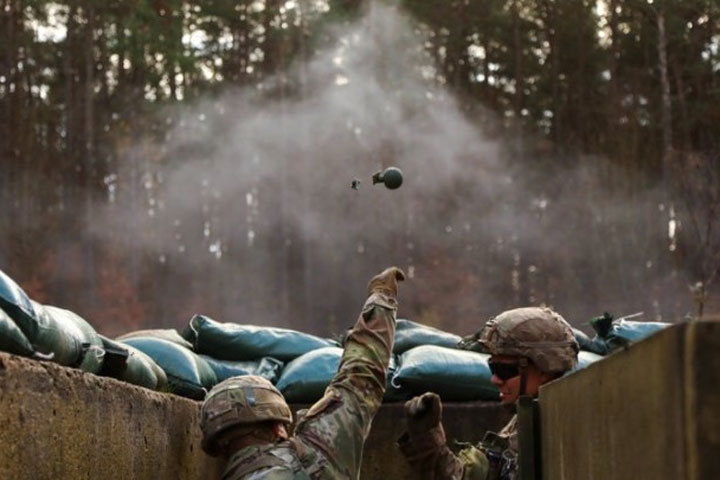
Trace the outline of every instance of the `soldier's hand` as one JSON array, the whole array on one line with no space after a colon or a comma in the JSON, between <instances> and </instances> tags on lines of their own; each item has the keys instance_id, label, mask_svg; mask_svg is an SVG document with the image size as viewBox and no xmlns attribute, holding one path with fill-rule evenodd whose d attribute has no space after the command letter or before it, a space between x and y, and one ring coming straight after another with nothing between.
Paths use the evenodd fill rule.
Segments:
<instances>
[{"instance_id":1,"label":"soldier's hand","mask_svg":"<svg viewBox=\"0 0 720 480\"><path fill-rule=\"evenodd\" d=\"M404 273L400 268L394 266L386 269L382 272L372 278L369 282L367 287L369 293L380 292L393 297L397 297L398 282L404 281L406 277Z\"/></svg>"},{"instance_id":2,"label":"soldier's hand","mask_svg":"<svg viewBox=\"0 0 720 480\"><path fill-rule=\"evenodd\" d=\"M408 429L411 433L420 433L428 431L440 424L442 415L442 405L440 397L436 394L431 392L427 392L420 396L417 396L406 402L404 406Z\"/></svg>"}]
</instances>

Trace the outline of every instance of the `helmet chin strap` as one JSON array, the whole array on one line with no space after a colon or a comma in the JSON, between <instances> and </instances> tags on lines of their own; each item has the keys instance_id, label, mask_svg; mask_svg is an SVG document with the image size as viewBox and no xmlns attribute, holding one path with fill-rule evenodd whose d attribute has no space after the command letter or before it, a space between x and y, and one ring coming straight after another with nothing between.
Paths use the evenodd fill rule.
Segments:
<instances>
[{"instance_id":1,"label":"helmet chin strap","mask_svg":"<svg viewBox=\"0 0 720 480\"><path fill-rule=\"evenodd\" d=\"M527 379L527 375L528 359L526 358L521 358L518 364L519 364L520 376L521 376L520 381L520 385L519 396L526 396Z\"/></svg>"}]
</instances>

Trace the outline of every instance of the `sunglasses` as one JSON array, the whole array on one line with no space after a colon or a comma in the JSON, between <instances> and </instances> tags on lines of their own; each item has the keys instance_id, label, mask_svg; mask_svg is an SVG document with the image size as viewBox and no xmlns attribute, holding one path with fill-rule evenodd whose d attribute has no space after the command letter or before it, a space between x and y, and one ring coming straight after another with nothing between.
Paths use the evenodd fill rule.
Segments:
<instances>
[{"instance_id":1,"label":"sunglasses","mask_svg":"<svg viewBox=\"0 0 720 480\"><path fill-rule=\"evenodd\" d=\"M502 381L506 381L519 375L520 373L518 364L511 363L495 362L489 362L489 368L492 374L497 377Z\"/></svg>"}]
</instances>

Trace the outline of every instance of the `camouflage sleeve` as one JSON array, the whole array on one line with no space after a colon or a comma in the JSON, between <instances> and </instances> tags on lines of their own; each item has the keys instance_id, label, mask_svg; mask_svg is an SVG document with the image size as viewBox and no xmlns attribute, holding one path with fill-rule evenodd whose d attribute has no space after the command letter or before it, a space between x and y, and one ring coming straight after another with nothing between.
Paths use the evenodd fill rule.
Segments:
<instances>
[{"instance_id":1,"label":"camouflage sleeve","mask_svg":"<svg viewBox=\"0 0 720 480\"><path fill-rule=\"evenodd\" d=\"M447 445L445 434L441 424L434 428L422 434L416 434L412 436L406 433L398 440L399 448L415 473L420 480L487 480L489 466L487 458L480 449L472 446L464 449L456 456Z\"/></svg>"},{"instance_id":2,"label":"camouflage sleeve","mask_svg":"<svg viewBox=\"0 0 720 480\"><path fill-rule=\"evenodd\" d=\"M295 436L306 444L321 452L339 478L355 479L360 468L363 444L368 435L372 419L380 406L385 388L385 378L394 339L397 304L396 300L380 293L374 293L368 298L356 323L346 341L344 351L338 371L322 398L311 407L296 427Z\"/></svg>"}]
</instances>

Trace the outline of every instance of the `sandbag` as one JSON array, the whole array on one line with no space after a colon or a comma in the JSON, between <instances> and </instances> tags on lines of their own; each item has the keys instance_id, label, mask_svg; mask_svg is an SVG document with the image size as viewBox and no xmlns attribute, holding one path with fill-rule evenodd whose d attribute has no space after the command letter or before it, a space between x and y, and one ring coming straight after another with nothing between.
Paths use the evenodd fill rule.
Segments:
<instances>
[{"instance_id":1,"label":"sandbag","mask_svg":"<svg viewBox=\"0 0 720 480\"><path fill-rule=\"evenodd\" d=\"M618 319L613 322L612 327L607 336L606 341L611 344L620 344L631 343L639 341L671 325L670 323L662 322L643 322Z\"/></svg>"},{"instance_id":2,"label":"sandbag","mask_svg":"<svg viewBox=\"0 0 720 480\"><path fill-rule=\"evenodd\" d=\"M572 372L580 370L586 367L595 362L603 359L603 356L592 352L586 351L580 351L578 354L578 362L576 366L571 370Z\"/></svg>"},{"instance_id":3,"label":"sandbag","mask_svg":"<svg viewBox=\"0 0 720 480\"><path fill-rule=\"evenodd\" d=\"M101 347L95 345L91 345L84 350L81 364L77 367L84 371L97 374L101 371L105 355L105 350Z\"/></svg>"},{"instance_id":4,"label":"sandbag","mask_svg":"<svg viewBox=\"0 0 720 480\"><path fill-rule=\"evenodd\" d=\"M31 301L36 316L34 332L34 336L28 338L31 342L36 350L48 356L48 358L54 362L64 366L77 366L80 362L82 358L82 342L74 335L66 334L47 311L44 305L34 301Z\"/></svg>"},{"instance_id":5,"label":"sandbag","mask_svg":"<svg viewBox=\"0 0 720 480\"><path fill-rule=\"evenodd\" d=\"M313 403L322 397L327 387L337 372L343 349L338 347L324 347L307 353L293 360L286 365L276 385L289 403Z\"/></svg>"},{"instance_id":6,"label":"sandbag","mask_svg":"<svg viewBox=\"0 0 720 480\"><path fill-rule=\"evenodd\" d=\"M606 312L602 316L596 317L590 320L590 324L597 333L593 341L597 348L596 353L605 354L627 346L648 337L653 334L671 325L670 323L662 322L647 322L628 320L624 317L615 320L613 316ZM635 314L628 317L633 318L642 314ZM602 349L606 351L597 351Z\"/></svg>"},{"instance_id":7,"label":"sandbag","mask_svg":"<svg viewBox=\"0 0 720 480\"><path fill-rule=\"evenodd\" d=\"M399 355L412 348L423 345L433 345L451 348L455 348L460 341L462 337L441 330L404 319L398 319L396 323L395 343L392 352Z\"/></svg>"},{"instance_id":8,"label":"sandbag","mask_svg":"<svg viewBox=\"0 0 720 480\"><path fill-rule=\"evenodd\" d=\"M308 352L325 347L338 347L336 342L293 330L274 327L265 327L217 322L203 315L195 315L190 321L188 327L183 333L183 337L192 343L197 353L205 354L217 359L239 361L259 359L268 356L286 362L294 359Z\"/></svg>"},{"instance_id":9,"label":"sandbag","mask_svg":"<svg viewBox=\"0 0 720 480\"><path fill-rule=\"evenodd\" d=\"M194 348L191 343L180 335L177 330L170 328L172 329L146 329L134 331L124 334L115 338L115 340L120 341L130 338L145 337L161 338L172 342L182 346L191 350Z\"/></svg>"},{"instance_id":10,"label":"sandbag","mask_svg":"<svg viewBox=\"0 0 720 480\"><path fill-rule=\"evenodd\" d=\"M163 339L150 337L138 337L123 340L120 342L136 348L147 355L164 370L168 381L168 389L173 393L190 398L200 400L204 398L208 390L217 383L217 378L207 362L191 351L174 343Z\"/></svg>"},{"instance_id":11,"label":"sandbag","mask_svg":"<svg viewBox=\"0 0 720 480\"><path fill-rule=\"evenodd\" d=\"M0 269L0 306L10 317L20 329L28 340L32 343L37 333L38 327L37 314L27 294L8 276Z\"/></svg>"},{"instance_id":12,"label":"sandbag","mask_svg":"<svg viewBox=\"0 0 720 480\"><path fill-rule=\"evenodd\" d=\"M106 357L101 371L101 375L112 377L132 384L159 391L166 391L168 387L167 377L164 371L146 354L130 345L115 341L100 335L106 353Z\"/></svg>"},{"instance_id":13,"label":"sandbag","mask_svg":"<svg viewBox=\"0 0 720 480\"><path fill-rule=\"evenodd\" d=\"M276 385L289 403L312 403L320 399L324 394L326 389L337 373L343 354L343 349L338 347L325 347L307 353L297 358L286 365ZM407 400L410 396L407 391L391 386L392 373L398 368L399 363L395 355L391 355L389 362L385 393L383 398L383 402L390 402Z\"/></svg>"},{"instance_id":14,"label":"sandbag","mask_svg":"<svg viewBox=\"0 0 720 480\"><path fill-rule=\"evenodd\" d=\"M99 373L102 367L102 361L104 354L102 341L97 333L89 323L77 314L69 310L49 305L43 306L44 314L50 317L40 330L40 334L36 340L36 345L42 340L44 348L49 348L53 352L57 351L67 355L68 362L62 365L76 366L89 373ZM70 363L71 356L76 356L75 360ZM36 312L40 307L36 303ZM54 356L53 361L59 363Z\"/></svg>"},{"instance_id":15,"label":"sandbag","mask_svg":"<svg viewBox=\"0 0 720 480\"><path fill-rule=\"evenodd\" d=\"M149 356L140 350L135 348L130 345L126 345L129 351L126 370L122 379L130 383L163 392L171 392L167 375L163 369Z\"/></svg>"},{"instance_id":16,"label":"sandbag","mask_svg":"<svg viewBox=\"0 0 720 480\"><path fill-rule=\"evenodd\" d=\"M587 334L576 328L572 328L575 338L579 345L581 351L586 351L601 355L606 355L609 350L605 341L597 336L591 339Z\"/></svg>"},{"instance_id":17,"label":"sandbag","mask_svg":"<svg viewBox=\"0 0 720 480\"><path fill-rule=\"evenodd\" d=\"M400 356L400 366L393 376L392 385L416 395L429 391L434 392L447 401L499 400L499 391L491 382L491 373L488 366L489 355L476 352L429 345L424 345L410 349Z\"/></svg>"},{"instance_id":18,"label":"sandbag","mask_svg":"<svg viewBox=\"0 0 720 480\"><path fill-rule=\"evenodd\" d=\"M0 351L2 351L23 356L33 356L34 349L21 330L4 310L0 309Z\"/></svg>"},{"instance_id":19,"label":"sandbag","mask_svg":"<svg viewBox=\"0 0 720 480\"><path fill-rule=\"evenodd\" d=\"M256 375L265 378L275 385L283 369L283 362L271 357L265 357L259 360L239 361L220 360L206 355L199 355L210 367L214 372L219 382L235 376L252 375Z\"/></svg>"}]
</instances>

